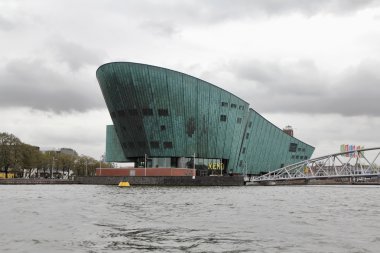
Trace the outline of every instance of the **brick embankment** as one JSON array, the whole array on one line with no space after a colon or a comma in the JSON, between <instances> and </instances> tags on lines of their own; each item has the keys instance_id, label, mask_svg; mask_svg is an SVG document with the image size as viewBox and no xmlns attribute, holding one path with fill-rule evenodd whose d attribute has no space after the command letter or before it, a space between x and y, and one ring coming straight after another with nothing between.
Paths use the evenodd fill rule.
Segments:
<instances>
[{"instance_id":1,"label":"brick embankment","mask_svg":"<svg viewBox=\"0 0 380 253\"><path fill-rule=\"evenodd\" d=\"M161 177L129 177L107 176L99 176L95 177L78 177L76 180L81 184L108 185L118 185L120 181L128 181L132 185L140 185L163 186L240 186L244 185L244 181L243 177L239 176L222 176L218 177L214 176L210 177L197 177L194 179L188 176L170 177L163 176Z\"/></svg>"},{"instance_id":2,"label":"brick embankment","mask_svg":"<svg viewBox=\"0 0 380 253\"><path fill-rule=\"evenodd\" d=\"M78 182L73 180L55 179L43 179L33 178L29 179L21 178L10 178L6 179L0 179L0 184L15 185L24 185L29 184L27 185L40 184L77 184Z\"/></svg>"}]
</instances>

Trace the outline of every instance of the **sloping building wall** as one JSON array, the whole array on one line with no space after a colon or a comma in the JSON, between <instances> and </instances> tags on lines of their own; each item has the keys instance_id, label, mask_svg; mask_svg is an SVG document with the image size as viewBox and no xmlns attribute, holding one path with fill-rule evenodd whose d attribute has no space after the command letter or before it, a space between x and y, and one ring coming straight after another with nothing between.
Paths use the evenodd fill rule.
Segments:
<instances>
[{"instance_id":1,"label":"sloping building wall","mask_svg":"<svg viewBox=\"0 0 380 253\"><path fill-rule=\"evenodd\" d=\"M244 133L244 123L242 119L248 115L248 103L225 91L215 86L198 79L182 73L156 67L138 64L115 63L103 65L97 72L97 76L114 124L116 132L119 137L125 157L140 157L145 154L154 157L192 157L195 153L197 157L228 159L235 156L241 145L241 138Z\"/></svg>"},{"instance_id":2,"label":"sloping building wall","mask_svg":"<svg viewBox=\"0 0 380 253\"><path fill-rule=\"evenodd\" d=\"M244 173L245 169L248 169L250 174L256 174L273 170L287 165L305 160L310 158L315 148L293 137L286 134L279 128L274 125L252 109L250 109L248 120L239 157L239 163L235 170L238 173Z\"/></svg>"},{"instance_id":3,"label":"sloping building wall","mask_svg":"<svg viewBox=\"0 0 380 253\"><path fill-rule=\"evenodd\" d=\"M122 152L127 161L135 161L144 158L145 154L150 157L176 158L197 156L197 158L218 159L223 161L226 172L243 173L245 169L250 173L256 173L275 169L279 167L296 161L294 152L289 152L290 143L296 144L301 150L297 157L310 158L314 148L284 133L249 107L248 103L232 94L218 87L197 78L176 71L148 65L133 63L110 63L101 66L97 71L97 77L114 125L114 130L107 129L107 147L114 150L106 153L107 161L123 158L112 153ZM115 139L115 132L120 144ZM109 134L112 139L109 143Z\"/></svg>"}]
</instances>

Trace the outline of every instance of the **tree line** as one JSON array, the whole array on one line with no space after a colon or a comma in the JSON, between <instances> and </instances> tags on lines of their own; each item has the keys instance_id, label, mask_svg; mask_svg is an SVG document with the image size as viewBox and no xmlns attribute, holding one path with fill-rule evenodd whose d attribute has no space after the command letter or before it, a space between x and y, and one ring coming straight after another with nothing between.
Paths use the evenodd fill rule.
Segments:
<instances>
[{"instance_id":1,"label":"tree line","mask_svg":"<svg viewBox=\"0 0 380 253\"><path fill-rule=\"evenodd\" d=\"M38 147L24 143L18 138L15 135L6 133L0 133L0 172L4 173L6 178L10 172L17 177L22 177L25 175L32 175L32 171L35 171L34 175L42 175L42 177L51 178L59 178L64 175L71 176L94 176L96 168L103 167L112 167L112 164L101 162L89 156L81 155L71 155L53 151L41 152Z\"/></svg>"}]
</instances>

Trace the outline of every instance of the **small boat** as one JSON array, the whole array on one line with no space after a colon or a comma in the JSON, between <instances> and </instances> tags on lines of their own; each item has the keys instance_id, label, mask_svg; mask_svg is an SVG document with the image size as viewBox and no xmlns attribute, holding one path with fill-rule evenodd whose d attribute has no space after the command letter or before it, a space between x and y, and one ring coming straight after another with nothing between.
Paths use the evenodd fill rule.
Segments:
<instances>
[{"instance_id":1,"label":"small boat","mask_svg":"<svg viewBox=\"0 0 380 253\"><path fill-rule=\"evenodd\" d=\"M130 186L129 182L125 181L120 181L122 182L119 182L118 186L121 187L130 187Z\"/></svg>"}]
</instances>

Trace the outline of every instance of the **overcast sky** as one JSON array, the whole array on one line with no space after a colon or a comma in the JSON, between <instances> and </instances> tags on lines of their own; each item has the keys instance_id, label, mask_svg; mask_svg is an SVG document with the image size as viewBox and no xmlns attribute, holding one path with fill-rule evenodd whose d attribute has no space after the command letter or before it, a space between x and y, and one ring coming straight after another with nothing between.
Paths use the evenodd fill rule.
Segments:
<instances>
[{"instance_id":1,"label":"overcast sky","mask_svg":"<svg viewBox=\"0 0 380 253\"><path fill-rule=\"evenodd\" d=\"M251 107L281 128L290 124L295 130L295 136L316 147L314 157L339 151L339 144L354 144L369 147L380 146L380 1L308 0L174 0L170 1L138 0L0 0L0 132L13 133L25 142L43 147L72 147L80 154L87 154L99 159L105 148L105 126L112 123L95 76L96 69L103 63L115 61L129 61L161 66L187 73L205 80L225 89L249 102Z\"/></svg>"}]
</instances>

